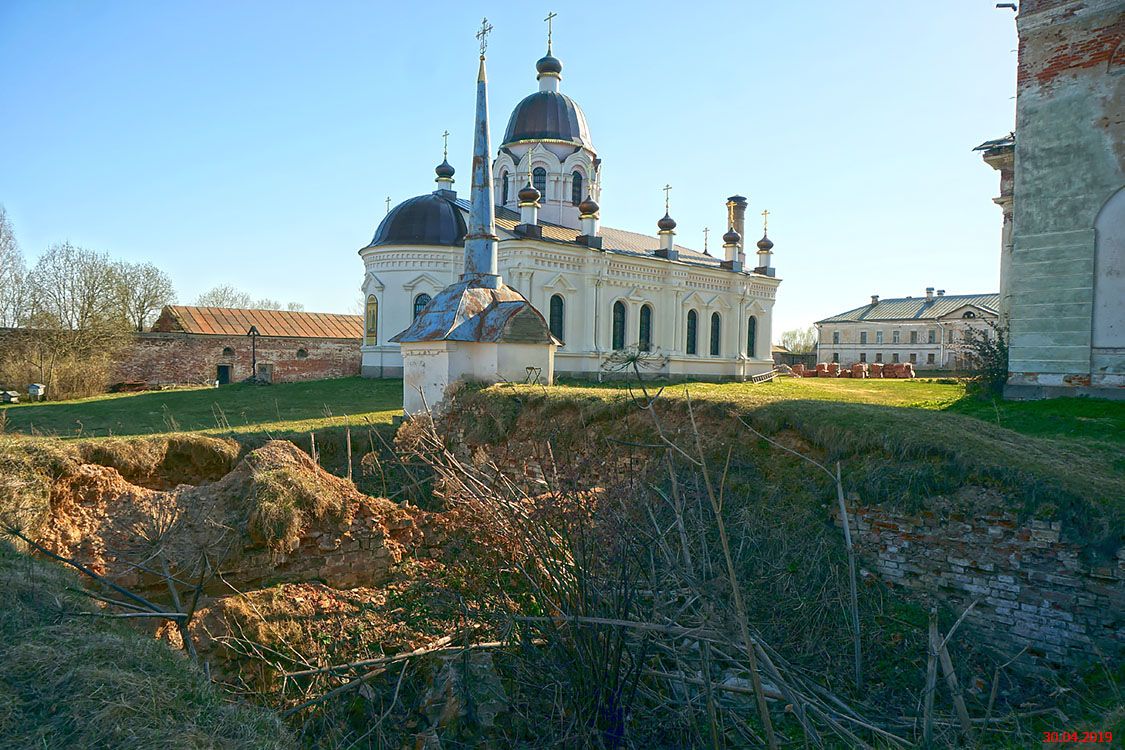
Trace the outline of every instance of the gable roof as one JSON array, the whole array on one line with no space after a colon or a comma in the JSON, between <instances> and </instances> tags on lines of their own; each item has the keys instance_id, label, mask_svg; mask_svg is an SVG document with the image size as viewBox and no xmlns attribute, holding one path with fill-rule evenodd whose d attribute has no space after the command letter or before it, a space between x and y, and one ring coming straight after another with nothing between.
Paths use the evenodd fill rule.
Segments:
<instances>
[{"instance_id":1,"label":"gable roof","mask_svg":"<svg viewBox=\"0 0 1125 750\"><path fill-rule=\"evenodd\" d=\"M353 315L248 309L169 305L165 306L151 330L155 332L178 332L207 335L246 335L251 326L255 326L261 336L280 337L348 339L361 339L363 334L363 321L361 316Z\"/></svg>"},{"instance_id":2,"label":"gable roof","mask_svg":"<svg viewBox=\"0 0 1125 750\"><path fill-rule=\"evenodd\" d=\"M816 323L912 320L934 320L939 319L966 305L974 306L993 314L999 314L999 293L989 294L952 295L935 296L930 302L924 297L911 297L886 299L822 319Z\"/></svg>"},{"instance_id":3,"label":"gable roof","mask_svg":"<svg viewBox=\"0 0 1125 750\"><path fill-rule=\"evenodd\" d=\"M659 257L654 253L661 243L657 237L601 225L598 232L603 242L603 248L606 252L636 256ZM583 231L541 221L542 240L574 244ZM496 207L496 224L502 239L521 239L514 231L515 227L521 223L519 213L503 207ZM674 245L679 254L679 261L692 265L720 267L721 258L702 253L680 245ZM454 199L454 203L464 211L468 211L470 207L469 201L462 199Z\"/></svg>"}]
</instances>

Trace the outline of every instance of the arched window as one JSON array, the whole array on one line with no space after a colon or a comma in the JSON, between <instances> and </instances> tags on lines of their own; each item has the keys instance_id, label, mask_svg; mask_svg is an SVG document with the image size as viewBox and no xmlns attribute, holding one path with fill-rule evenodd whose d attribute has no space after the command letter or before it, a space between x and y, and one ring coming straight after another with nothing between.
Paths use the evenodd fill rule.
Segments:
<instances>
[{"instance_id":1,"label":"arched window","mask_svg":"<svg viewBox=\"0 0 1125 750\"><path fill-rule=\"evenodd\" d=\"M622 350L625 346L626 314L626 308L623 302L619 301L614 303L612 311L612 350Z\"/></svg>"},{"instance_id":2,"label":"arched window","mask_svg":"<svg viewBox=\"0 0 1125 750\"><path fill-rule=\"evenodd\" d=\"M532 178L533 185L541 194L544 199L546 198L547 173L545 168L541 167L537 167L533 171Z\"/></svg>"},{"instance_id":3,"label":"arched window","mask_svg":"<svg viewBox=\"0 0 1125 750\"><path fill-rule=\"evenodd\" d=\"M365 345L373 345L377 344L378 304L376 297L373 295L369 295L365 307Z\"/></svg>"},{"instance_id":4,"label":"arched window","mask_svg":"<svg viewBox=\"0 0 1125 750\"><path fill-rule=\"evenodd\" d=\"M965 311L967 312L963 313L962 317L968 319L975 318L976 314L972 311Z\"/></svg>"},{"instance_id":5,"label":"arched window","mask_svg":"<svg viewBox=\"0 0 1125 750\"><path fill-rule=\"evenodd\" d=\"M698 313L694 310L689 310L687 316L687 328L686 353L692 355L697 354L698 342Z\"/></svg>"},{"instance_id":6,"label":"arched window","mask_svg":"<svg viewBox=\"0 0 1125 750\"><path fill-rule=\"evenodd\" d=\"M650 351L652 347L652 320L653 310L650 305L646 304L641 307L639 319L639 326L638 349L645 352Z\"/></svg>"},{"instance_id":7,"label":"arched window","mask_svg":"<svg viewBox=\"0 0 1125 750\"><path fill-rule=\"evenodd\" d=\"M500 176L502 197L501 198L501 205L507 205L509 198L509 182L507 170L502 171Z\"/></svg>"},{"instance_id":8,"label":"arched window","mask_svg":"<svg viewBox=\"0 0 1125 750\"><path fill-rule=\"evenodd\" d=\"M413 318L416 319L431 300L431 296L425 293L421 293L414 298L413 307Z\"/></svg>"},{"instance_id":9,"label":"arched window","mask_svg":"<svg viewBox=\"0 0 1125 750\"><path fill-rule=\"evenodd\" d=\"M303 360L308 358L308 353L307 349L301 348L296 351L296 358L299 360Z\"/></svg>"},{"instance_id":10,"label":"arched window","mask_svg":"<svg viewBox=\"0 0 1125 750\"><path fill-rule=\"evenodd\" d=\"M719 356L721 351L721 317L718 312L714 312L711 317L710 336L710 356Z\"/></svg>"},{"instance_id":11,"label":"arched window","mask_svg":"<svg viewBox=\"0 0 1125 750\"><path fill-rule=\"evenodd\" d=\"M757 322L756 317L752 316L748 319L747 330L747 346L746 353L747 357L754 357L756 352L756 333Z\"/></svg>"},{"instance_id":12,"label":"arched window","mask_svg":"<svg viewBox=\"0 0 1125 750\"><path fill-rule=\"evenodd\" d=\"M556 294L551 297L549 305L549 327L553 336L561 341L564 341L564 316L565 306L563 296Z\"/></svg>"},{"instance_id":13,"label":"arched window","mask_svg":"<svg viewBox=\"0 0 1125 750\"><path fill-rule=\"evenodd\" d=\"M576 206L583 200L583 175L578 171L574 171L572 175L572 186L571 203Z\"/></svg>"},{"instance_id":14,"label":"arched window","mask_svg":"<svg viewBox=\"0 0 1125 750\"><path fill-rule=\"evenodd\" d=\"M234 349L228 346L223 348L222 353L222 358L233 358L235 355Z\"/></svg>"}]
</instances>

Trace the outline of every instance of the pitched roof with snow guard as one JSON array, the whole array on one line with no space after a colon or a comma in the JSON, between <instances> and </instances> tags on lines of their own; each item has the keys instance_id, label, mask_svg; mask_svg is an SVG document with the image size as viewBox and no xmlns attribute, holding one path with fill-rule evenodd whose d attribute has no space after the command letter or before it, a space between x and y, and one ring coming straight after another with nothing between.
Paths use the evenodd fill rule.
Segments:
<instances>
[{"instance_id":1,"label":"pitched roof with snow guard","mask_svg":"<svg viewBox=\"0 0 1125 750\"><path fill-rule=\"evenodd\" d=\"M275 310L247 309L171 305L165 306L151 330L155 332L213 335L246 335L252 325L261 336L278 337L341 339L361 339L363 334L363 321L361 316L340 314L299 312Z\"/></svg>"},{"instance_id":2,"label":"pitched roof with snow guard","mask_svg":"<svg viewBox=\"0 0 1125 750\"><path fill-rule=\"evenodd\" d=\"M973 306L992 314L999 314L999 294L948 295L936 296L929 301L924 297L912 297L883 299L874 304L869 304L817 321L817 323L842 322L929 320L940 319L965 306Z\"/></svg>"}]
</instances>

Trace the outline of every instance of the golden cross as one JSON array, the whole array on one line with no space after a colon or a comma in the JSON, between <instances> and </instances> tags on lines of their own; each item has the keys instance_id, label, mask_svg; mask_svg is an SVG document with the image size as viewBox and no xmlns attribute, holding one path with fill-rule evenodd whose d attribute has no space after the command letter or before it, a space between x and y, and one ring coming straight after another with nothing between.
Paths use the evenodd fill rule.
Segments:
<instances>
[{"instance_id":1,"label":"golden cross","mask_svg":"<svg viewBox=\"0 0 1125 750\"><path fill-rule=\"evenodd\" d=\"M666 184L663 189L665 193L665 199L666 215L669 211L669 193L672 188L671 184Z\"/></svg>"},{"instance_id":2,"label":"golden cross","mask_svg":"<svg viewBox=\"0 0 1125 750\"><path fill-rule=\"evenodd\" d=\"M548 13L548 14L544 21L548 23L548 54L550 54L552 43L553 23L553 19L558 15L552 11Z\"/></svg>"},{"instance_id":3,"label":"golden cross","mask_svg":"<svg viewBox=\"0 0 1125 750\"><path fill-rule=\"evenodd\" d=\"M482 24L480 29L475 36L480 40L480 53L482 58L484 57L487 46L487 35L493 30L493 26L487 22L487 18L482 18Z\"/></svg>"},{"instance_id":4,"label":"golden cross","mask_svg":"<svg viewBox=\"0 0 1125 750\"><path fill-rule=\"evenodd\" d=\"M387 196L385 200L386 206L386 213L389 214L391 201L391 197Z\"/></svg>"},{"instance_id":5,"label":"golden cross","mask_svg":"<svg viewBox=\"0 0 1125 750\"><path fill-rule=\"evenodd\" d=\"M711 231L706 226L703 230L704 238L704 251L706 254L708 247L708 242L709 232Z\"/></svg>"},{"instance_id":6,"label":"golden cross","mask_svg":"<svg viewBox=\"0 0 1125 750\"><path fill-rule=\"evenodd\" d=\"M764 210L760 213L763 217L763 229L764 233L768 231L768 220L769 210Z\"/></svg>"},{"instance_id":7,"label":"golden cross","mask_svg":"<svg viewBox=\"0 0 1125 750\"><path fill-rule=\"evenodd\" d=\"M448 130L445 130L442 135L444 144L443 147L443 160L447 160L448 150L448 137L450 134Z\"/></svg>"}]
</instances>

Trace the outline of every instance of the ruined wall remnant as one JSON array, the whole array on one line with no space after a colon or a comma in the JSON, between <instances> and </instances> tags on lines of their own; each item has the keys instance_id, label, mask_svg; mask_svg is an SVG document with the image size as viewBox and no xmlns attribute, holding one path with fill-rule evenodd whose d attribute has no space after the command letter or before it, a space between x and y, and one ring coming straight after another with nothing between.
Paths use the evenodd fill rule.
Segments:
<instances>
[{"instance_id":1,"label":"ruined wall remnant","mask_svg":"<svg viewBox=\"0 0 1125 750\"><path fill-rule=\"evenodd\" d=\"M1084 663L1101 654L1112 663L1125 649L1125 548L1118 548L1115 559L1091 564L1083 560L1080 547L1061 538L1062 526L1058 521L1036 520L1020 521L1014 512L1002 510L1003 500L983 490L964 489L957 505L963 505L966 495L991 501L977 512L956 512L950 503L931 501L926 511L909 513L882 507L852 505L848 513L863 560L887 583L940 598L959 612L976 600L977 604L965 619L976 635L1010 657L1025 645L1033 661L1052 666Z\"/></svg>"}]
</instances>

